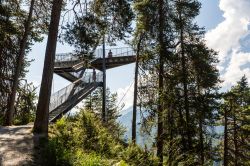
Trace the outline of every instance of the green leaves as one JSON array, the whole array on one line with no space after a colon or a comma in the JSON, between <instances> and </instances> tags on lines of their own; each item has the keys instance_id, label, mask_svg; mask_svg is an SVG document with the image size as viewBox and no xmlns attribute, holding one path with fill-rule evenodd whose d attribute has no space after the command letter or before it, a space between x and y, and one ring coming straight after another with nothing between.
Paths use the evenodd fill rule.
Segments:
<instances>
[{"instance_id":1,"label":"green leaves","mask_svg":"<svg viewBox=\"0 0 250 166\"><path fill-rule=\"evenodd\" d=\"M69 23L65 25L67 26L62 27L65 31L65 32L62 37L68 43L73 46L77 52L84 54L88 54L93 52L100 43L102 38L102 33L101 33L105 25L104 21L98 19L95 15L90 14L86 16L84 16L73 22L73 24Z\"/></svg>"}]
</instances>

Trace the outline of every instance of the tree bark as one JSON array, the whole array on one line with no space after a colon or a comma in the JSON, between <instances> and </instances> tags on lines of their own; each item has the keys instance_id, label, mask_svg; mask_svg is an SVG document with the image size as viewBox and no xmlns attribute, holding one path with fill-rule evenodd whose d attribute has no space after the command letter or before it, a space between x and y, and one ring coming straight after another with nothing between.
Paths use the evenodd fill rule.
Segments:
<instances>
[{"instance_id":1,"label":"tree bark","mask_svg":"<svg viewBox=\"0 0 250 166\"><path fill-rule=\"evenodd\" d=\"M49 107L51 91L52 81L53 77L54 63L56 48L57 42L58 30L62 5L63 0L53 0L52 10L51 14L51 18L48 37L46 50L45 57L43 72L41 88L40 89L39 99L37 109L35 122L34 127L34 133L39 133L47 135L48 133L48 125Z\"/></svg>"},{"instance_id":2,"label":"tree bark","mask_svg":"<svg viewBox=\"0 0 250 166\"><path fill-rule=\"evenodd\" d=\"M192 141L190 129L190 121L189 104L188 95L187 80L187 76L186 61L184 49L184 38L183 26L181 26L180 36L181 44L181 56L182 74L182 80L184 91L184 107L186 115L186 123L187 141L189 150L191 150L192 143L191 143ZM180 15L180 19L182 22L181 13Z\"/></svg>"},{"instance_id":3,"label":"tree bark","mask_svg":"<svg viewBox=\"0 0 250 166\"><path fill-rule=\"evenodd\" d=\"M224 162L223 160L224 166L228 166L228 113L227 108L225 108L224 113L224 122L225 120L224 124L225 122L224 127ZM231 112L232 106L232 101L230 101L230 111L228 112Z\"/></svg>"},{"instance_id":4,"label":"tree bark","mask_svg":"<svg viewBox=\"0 0 250 166\"><path fill-rule=\"evenodd\" d=\"M157 155L159 159L159 166L162 166L163 164L163 123L163 101L162 97L163 93L163 83L164 65L163 57L164 55L164 47L163 30L164 26L163 7L164 3L163 0L158 0L158 3L159 27L158 39L160 48L159 57L159 73L158 96L158 117L158 121L157 140Z\"/></svg>"},{"instance_id":5,"label":"tree bark","mask_svg":"<svg viewBox=\"0 0 250 166\"><path fill-rule=\"evenodd\" d=\"M199 154L200 152L200 162L201 166L205 165L204 164L204 159L205 161L204 154L204 145L203 128L203 123L204 119L203 110L205 110L204 101L202 97L202 99L200 98L201 94L200 85L200 80L198 74L197 76L197 81L196 79L197 84L198 96L197 104L200 103L200 105L197 105L198 110L199 114L199 138L200 150ZM200 106L201 104L202 106L202 107Z\"/></svg>"},{"instance_id":6,"label":"tree bark","mask_svg":"<svg viewBox=\"0 0 250 166\"><path fill-rule=\"evenodd\" d=\"M234 165L237 166L238 166L238 152L239 154L238 149L238 140L237 142L238 137L237 126L236 115L236 111L234 107L233 111L234 115L233 116L233 123L234 129L233 127L233 132L234 138L233 136L234 146Z\"/></svg>"},{"instance_id":7,"label":"tree bark","mask_svg":"<svg viewBox=\"0 0 250 166\"><path fill-rule=\"evenodd\" d=\"M181 137L181 143L183 147L182 146L182 151L186 151L187 148L186 141L184 133L185 128L181 127L178 128L179 132L179 133ZM182 110L180 109L178 110L179 116L179 126L185 126L185 123L184 118L182 112Z\"/></svg>"},{"instance_id":8,"label":"tree bark","mask_svg":"<svg viewBox=\"0 0 250 166\"><path fill-rule=\"evenodd\" d=\"M169 129L168 127L169 133L169 147L170 147L168 151L168 165L171 166L172 166L173 158L173 148L172 150L173 144L173 122L174 124L173 115L173 109L171 105L168 110L168 122L165 123L168 123Z\"/></svg>"},{"instance_id":9,"label":"tree bark","mask_svg":"<svg viewBox=\"0 0 250 166\"><path fill-rule=\"evenodd\" d=\"M26 45L27 45L28 37L30 34L31 29L30 26L31 24L34 7L35 0L31 0L31 2L28 17L26 21L25 20L24 30L24 34L20 44L20 48L17 59L17 63L15 69L14 77L13 78L13 82L11 90L11 93L8 102L8 109L6 113L6 116L4 125L8 126L12 125L13 121L14 112L15 108L14 108L17 90L19 82L19 78L22 70L24 60Z\"/></svg>"},{"instance_id":10,"label":"tree bark","mask_svg":"<svg viewBox=\"0 0 250 166\"><path fill-rule=\"evenodd\" d=\"M137 46L136 58L135 71L135 77L134 88L134 92L133 109L132 126L132 140L133 144L136 144L136 124L137 108L137 102L138 86L138 75L139 59L140 48L142 37L143 36L139 36L139 40Z\"/></svg>"},{"instance_id":11,"label":"tree bark","mask_svg":"<svg viewBox=\"0 0 250 166\"><path fill-rule=\"evenodd\" d=\"M202 114L202 110L198 110L200 111L199 122L199 132L200 146L200 162L201 166L205 165L204 164L204 145L203 130L203 120L202 116L203 118Z\"/></svg>"},{"instance_id":12,"label":"tree bark","mask_svg":"<svg viewBox=\"0 0 250 166\"><path fill-rule=\"evenodd\" d=\"M103 94L102 101L102 119L103 123L107 122L107 106L106 103L107 105L106 101L107 103L106 96L107 98L106 93L106 60L105 55L106 57L105 50L105 34L103 37L103 61L102 65L103 75L103 92L102 96Z\"/></svg>"}]
</instances>

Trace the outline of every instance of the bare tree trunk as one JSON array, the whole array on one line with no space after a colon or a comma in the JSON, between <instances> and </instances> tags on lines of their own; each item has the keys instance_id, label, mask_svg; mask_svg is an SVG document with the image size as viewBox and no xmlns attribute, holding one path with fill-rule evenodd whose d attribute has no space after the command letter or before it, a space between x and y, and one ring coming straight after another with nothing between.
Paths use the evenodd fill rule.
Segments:
<instances>
[{"instance_id":1,"label":"bare tree trunk","mask_svg":"<svg viewBox=\"0 0 250 166\"><path fill-rule=\"evenodd\" d=\"M164 22L163 13L163 7L164 3L163 0L158 0L158 4L159 26L159 31L158 38L160 47L159 58L159 73L158 96L158 117L158 121L157 140L157 155L159 159L159 166L162 166L163 164L163 101L162 97L163 93L163 83L164 65L163 57L164 55L164 48L163 31L164 25L163 20Z\"/></svg>"},{"instance_id":2,"label":"bare tree trunk","mask_svg":"<svg viewBox=\"0 0 250 166\"><path fill-rule=\"evenodd\" d=\"M186 151L187 148L186 141L184 133L185 128L181 127L177 128L179 129L179 133L181 137L181 143L183 147L182 146L182 151ZM182 112L182 110L180 109L178 110L179 116L179 126L185 126L184 118Z\"/></svg>"},{"instance_id":3,"label":"bare tree trunk","mask_svg":"<svg viewBox=\"0 0 250 166\"><path fill-rule=\"evenodd\" d=\"M107 90L106 87L106 60L105 55L106 57L105 50L105 34L103 37L103 60L102 64L103 76L103 90L102 97L103 95L102 100L102 119L103 123L107 122L107 109L106 90Z\"/></svg>"},{"instance_id":4,"label":"bare tree trunk","mask_svg":"<svg viewBox=\"0 0 250 166\"><path fill-rule=\"evenodd\" d=\"M169 128L168 126L169 134L169 146L170 148L168 150L168 165L171 166L172 166L173 158L173 148L172 150L173 144L173 122L174 124L173 115L173 110L172 105L171 105L168 110L168 123L167 121Z\"/></svg>"},{"instance_id":5,"label":"bare tree trunk","mask_svg":"<svg viewBox=\"0 0 250 166\"><path fill-rule=\"evenodd\" d=\"M132 141L135 145L136 141L136 124L137 108L137 102L138 86L138 72L139 62L140 46L141 44L142 36L139 36L139 40L137 46L136 58L135 71L135 77L134 88L134 92L133 109L132 126Z\"/></svg>"},{"instance_id":6,"label":"bare tree trunk","mask_svg":"<svg viewBox=\"0 0 250 166\"><path fill-rule=\"evenodd\" d=\"M224 166L228 166L228 113L227 108L225 108L224 113L224 122L225 120L224 124L225 122L224 127L224 159L223 163L224 161ZM231 112L232 106L232 101L230 101L230 111L228 112Z\"/></svg>"},{"instance_id":7,"label":"bare tree trunk","mask_svg":"<svg viewBox=\"0 0 250 166\"><path fill-rule=\"evenodd\" d=\"M25 51L29 35L31 30L30 26L31 24L34 7L35 0L31 0L31 1L28 18L27 19L25 22L24 30L24 34L20 44L20 48L19 53L17 59L17 63L15 69L15 70L12 87L10 97L9 97L6 115L4 126L5 125L7 126L12 125L14 113L15 107L14 109L16 94L19 82L19 79L23 65L25 53Z\"/></svg>"},{"instance_id":8,"label":"bare tree trunk","mask_svg":"<svg viewBox=\"0 0 250 166\"><path fill-rule=\"evenodd\" d=\"M63 0L53 0L53 4L52 9L51 18L48 37L46 50L45 57L43 72L41 88L40 89L39 99L37 109L35 122L34 127L34 133L37 133L48 134L48 125L49 107L51 91L52 80L53 78L54 62L56 49L58 30L62 5Z\"/></svg>"},{"instance_id":9,"label":"bare tree trunk","mask_svg":"<svg viewBox=\"0 0 250 166\"><path fill-rule=\"evenodd\" d=\"M200 162L201 166L205 165L204 164L204 145L203 130L203 120L202 116L203 118L202 113L201 111L203 110L198 110L200 111L199 122L199 133L200 147L200 160L201 164Z\"/></svg>"},{"instance_id":10,"label":"bare tree trunk","mask_svg":"<svg viewBox=\"0 0 250 166\"><path fill-rule=\"evenodd\" d=\"M200 98L201 94L200 85L200 80L198 75L196 81L197 82L198 98L198 102L196 102L201 104L199 105L197 105L199 117L199 140L200 150L199 148L200 162L201 166L205 165L204 164L205 159L204 154L204 143L203 128L203 124L204 118L203 111L205 108L203 99Z\"/></svg>"},{"instance_id":11,"label":"bare tree trunk","mask_svg":"<svg viewBox=\"0 0 250 166\"><path fill-rule=\"evenodd\" d=\"M237 128L236 115L236 111L234 107L233 112L234 112L233 119L233 124L234 128L233 131L234 139L233 137L234 145L234 158L235 156L234 161L234 165L237 166L238 166L238 152L239 154L238 149L238 140L237 142L238 136Z\"/></svg>"},{"instance_id":12,"label":"bare tree trunk","mask_svg":"<svg viewBox=\"0 0 250 166\"><path fill-rule=\"evenodd\" d=\"M191 150L192 143L191 139L190 126L190 121L189 104L188 95L187 80L187 76L186 61L184 49L184 40L183 31L183 27L181 27L180 37L181 43L181 55L182 75L183 79L182 80L184 91L184 107L186 114L186 125L187 137L187 141L189 150ZM182 20L182 19L183 18L179 19Z\"/></svg>"},{"instance_id":13,"label":"bare tree trunk","mask_svg":"<svg viewBox=\"0 0 250 166\"><path fill-rule=\"evenodd\" d=\"M162 139L163 131L163 108L162 101L163 85L163 61L161 56L160 58L160 62L159 79L159 86L158 84L159 92L159 96L158 113L158 124L157 141L157 156L158 156L160 160L160 164L158 165L162 165L163 163L163 137Z\"/></svg>"}]
</instances>

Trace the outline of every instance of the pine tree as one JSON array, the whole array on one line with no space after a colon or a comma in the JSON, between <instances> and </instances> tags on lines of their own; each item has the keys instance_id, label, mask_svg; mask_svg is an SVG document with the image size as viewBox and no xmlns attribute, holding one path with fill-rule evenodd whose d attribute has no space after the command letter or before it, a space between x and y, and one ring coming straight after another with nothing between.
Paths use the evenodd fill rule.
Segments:
<instances>
[{"instance_id":1,"label":"pine tree","mask_svg":"<svg viewBox=\"0 0 250 166\"><path fill-rule=\"evenodd\" d=\"M115 93L111 93L109 88L107 88L106 92L107 116L107 122L104 124L109 130L116 139L122 139L122 137L124 130L122 126L117 122L118 117L120 117L120 113L119 113L122 108L119 108L117 105L117 94ZM102 93L103 93L101 88L98 88L85 100L84 105L85 110L93 112L100 120L102 116Z\"/></svg>"},{"instance_id":2,"label":"pine tree","mask_svg":"<svg viewBox=\"0 0 250 166\"><path fill-rule=\"evenodd\" d=\"M167 150L163 153L166 154L166 163L169 165L182 164L191 165L197 163L201 165L211 164L213 157L209 152L213 150L212 142L214 135L212 126L214 125L216 118L216 112L218 109L218 92L219 75L216 66L217 60L216 53L212 50L206 47L203 40L203 30L193 23L194 18L199 14L200 4L197 0L184 0L170 1L135 1L135 9L137 16L137 31L145 33L144 39L142 43L143 47L141 54L142 59L141 66L144 77L143 82L140 86L140 96L142 108L148 110L150 115L145 121L150 123L155 122L155 115L158 115L158 154L161 163L163 157L161 156L162 148ZM155 95L157 91L161 93ZM161 147L161 141L164 141ZM162 139L159 140L161 134Z\"/></svg>"},{"instance_id":3,"label":"pine tree","mask_svg":"<svg viewBox=\"0 0 250 166\"><path fill-rule=\"evenodd\" d=\"M138 0L134 1L135 5L135 9L137 16L137 31L144 33L147 41L144 42L147 44L151 44L151 46L143 44L144 46L148 46L155 49L150 50L151 57L146 57L148 63L144 67L148 68L152 67L150 71L155 71L155 74L157 74L157 82L154 82L157 87L158 94L157 109L155 109L157 116L157 147L157 155L159 158L159 165L163 165L163 118L164 104L163 100L164 88L164 74L165 68L166 60L169 56L168 48L171 44L170 43L171 39L169 34L169 13L168 8L169 2L161 0L149 1L145 1ZM142 54L146 53L143 49ZM155 65L155 62L159 64L160 65Z\"/></svg>"},{"instance_id":4,"label":"pine tree","mask_svg":"<svg viewBox=\"0 0 250 166\"><path fill-rule=\"evenodd\" d=\"M49 106L51 92L51 88L53 76L54 63L55 55L57 40L59 24L62 7L63 0L53 0L53 4L51 14L51 20L49 28L49 32L46 50L45 57L43 73L42 80L39 97L37 109L35 122L34 125L34 133L41 133L47 135L48 133L48 126Z\"/></svg>"},{"instance_id":5,"label":"pine tree","mask_svg":"<svg viewBox=\"0 0 250 166\"><path fill-rule=\"evenodd\" d=\"M24 29L24 33L20 42L20 49L17 56L17 62L16 62L14 74L10 97L8 104L8 110L6 114L5 126L6 125L12 125L14 113L14 107L17 89L18 87L19 79L23 66L25 54L25 51L27 47L28 40L31 30L31 24L32 18L35 2L35 0L31 0L29 12L27 20L25 22Z\"/></svg>"},{"instance_id":6,"label":"pine tree","mask_svg":"<svg viewBox=\"0 0 250 166\"><path fill-rule=\"evenodd\" d=\"M227 94L228 98L225 98L225 113L223 118L225 119L224 124L225 128L224 135L224 163L228 165L232 164L235 165L249 165L249 136L248 138L249 132L249 126L250 122L249 117L250 93L250 89L247 82L246 76L243 76L236 86L232 87L230 91Z\"/></svg>"}]
</instances>

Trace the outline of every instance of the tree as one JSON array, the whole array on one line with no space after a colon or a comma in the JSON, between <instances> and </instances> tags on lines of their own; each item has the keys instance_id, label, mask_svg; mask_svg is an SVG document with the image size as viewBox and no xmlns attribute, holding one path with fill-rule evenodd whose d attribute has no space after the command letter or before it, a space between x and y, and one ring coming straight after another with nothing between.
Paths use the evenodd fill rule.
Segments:
<instances>
[{"instance_id":1,"label":"tree","mask_svg":"<svg viewBox=\"0 0 250 166\"><path fill-rule=\"evenodd\" d=\"M53 0L53 2L51 14L51 18L48 37L46 50L45 54L45 58L43 71L42 82L40 90L39 98L37 107L35 123L34 124L34 133L42 133L46 135L48 134L48 125L49 105L51 92L51 88L53 76L54 63L56 48L58 32L60 17L62 6L63 0Z\"/></svg>"},{"instance_id":2,"label":"tree","mask_svg":"<svg viewBox=\"0 0 250 166\"><path fill-rule=\"evenodd\" d=\"M216 66L217 61L216 52L206 47L203 40L203 29L193 23L194 18L199 14L200 4L197 0L159 1L138 1L135 1L135 9L137 17L137 31L145 33L145 37L142 44L143 48L141 52L142 61L141 66L144 77L142 83L139 88L140 92L140 98L142 107L149 112L149 116L145 120L144 124L157 123L158 129L157 137L158 147L158 156L160 159L160 165L163 161L163 154L167 156L165 162L169 165L182 164L190 165L199 163L201 165L211 164L213 156L208 153L213 150L211 142L214 136L213 128L216 118L218 110L218 92L219 75Z\"/></svg>"},{"instance_id":3,"label":"tree","mask_svg":"<svg viewBox=\"0 0 250 166\"><path fill-rule=\"evenodd\" d=\"M196 112L193 113L195 116L194 123L196 123L198 127L197 128L198 145L193 145L198 153L199 157L199 163L202 165L210 164L213 157L209 154L213 149L211 144L210 144L214 136L213 130L213 126L214 126L217 119L217 116L220 105L218 101L220 97L218 90L219 89L218 84L220 82L219 77L219 73L215 65L218 62L217 57L217 53L210 49L206 47L206 46L203 42L198 40L198 43L190 43L187 48L191 61L192 65L191 72L191 77L195 83L194 96L190 96L194 99L190 101L195 105L190 108Z\"/></svg>"},{"instance_id":4,"label":"tree","mask_svg":"<svg viewBox=\"0 0 250 166\"><path fill-rule=\"evenodd\" d=\"M37 9L38 1L32 2L30 8L31 10L29 12L24 6L31 2L19 1L12 0L10 1L1 1L0 8L0 13L1 17L0 19L1 25L0 29L1 37L1 44L2 46L0 52L1 60L0 71L1 79L0 83L1 89L0 105L1 115L5 117L5 125L10 125L12 122L14 111L15 102L17 89L21 86L20 80L22 80L27 72L27 68L31 61L28 61L26 57L27 53L31 50L31 45L35 42L42 40L41 34L45 32L46 28L43 26L45 23L45 19L44 15L46 13L43 9ZM33 9L35 10L35 14L33 17L32 14ZM44 2L43 4L48 4L48 2ZM40 13L43 12L44 14Z\"/></svg>"},{"instance_id":5,"label":"tree","mask_svg":"<svg viewBox=\"0 0 250 166\"><path fill-rule=\"evenodd\" d=\"M16 63L14 75L13 80L13 84L11 88L11 92L9 101L8 106L8 110L6 113L6 118L5 125L12 125L14 112L14 107L16 95L17 90L20 76L24 60L25 52L25 51L27 47L28 38L30 34L31 29L30 29L32 18L34 8L35 0L31 0L29 12L28 17L25 23L24 29L24 33L22 39L20 43L20 48L19 52L17 56L17 63Z\"/></svg>"},{"instance_id":6,"label":"tree","mask_svg":"<svg viewBox=\"0 0 250 166\"><path fill-rule=\"evenodd\" d=\"M0 39L1 37L0 46L0 78L1 76L0 83L0 104L1 116L5 115L9 112L7 103L10 103L10 99L11 89L13 82L13 78L15 71L14 72L17 56L18 58L18 54L20 43L20 36L22 36L23 30L23 20L26 16L26 11L21 9L21 2L11 1L1 1L0 6L0 25L1 23L0 31ZM25 68L30 64L26 59L22 65L22 69L20 75L22 79L25 75ZM33 40L36 35L35 35L30 38Z\"/></svg>"},{"instance_id":7,"label":"tree","mask_svg":"<svg viewBox=\"0 0 250 166\"><path fill-rule=\"evenodd\" d=\"M224 130L224 138L223 142L224 152L223 156L224 160L224 165L231 165L229 164L238 165L248 165L250 156L248 151L249 145L248 146L249 138L247 135L249 135L249 126L250 122L249 117L250 93L250 89L248 85L247 80L245 76L243 76L236 86L232 87L228 93L226 93L226 97L224 99L225 103L224 104L224 114L221 118L225 119L223 124L225 129Z\"/></svg>"},{"instance_id":8,"label":"tree","mask_svg":"<svg viewBox=\"0 0 250 166\"><path fill-rule=\"evenodd\" d=\"M169 70L165 68L165 64L168 63L169 52L168 49L170 45L171 40L171 36L169 22L169 11L168 9L169 1L158 0L156 1L142 1L138 0L134 2L135 4L135 9L137 16L137 30L145 33L147 41L149 40L147 44L151 44L151 46L147 45L150 48L154 48L152 52L154 52L151 57L147 59L150 64L154 69L151 71L156 71L157 75L157 83L156 81L158 91L157 112L156 110L158 127L157 136L157 155L160 160L160 165L164 164L163 163L163 111L165 106L163 101L164 87L164 71ZM160 65L154 66L156 65L155 61ZM141 53L144 54L145 50Z\"/></svg>"},{"instance_id":9,"label":"tree","mask_svg":"<svg viewBox=\"0 0 250 166\"><path fill-rule=\"evenodd\" d=\"M32 83L28 83L26 82L28 81L24 80L21 86L17 91L17 99L14 116L14 124L17 125L24 125L34 121L35 114L36 108L36 101L37 99L36 88Z\"/></svg>"},{"instance_id":10,"label":"tree","mask_svg":"<svg viewBox=\"0 0 250 166\"><path fill-rule=\"evenodd\" d=\"M140 53L141 45L141 41L143 38L142 34L140 34L136 49L136 63L135 68L134 89L134 94L133 105L133 109L132 126L132 140L135 145L136 142L136 122L137 108L137 104L138 88L138 83L139 69Z\"/></svg>"},{"instance_id":11,"label":"tree","mask_svg":"<svg viewBox=\"0 0 250 166\"><path fill-rule=\"evenodd\" d=\"M107 102L107 121L105 124L105 125L109 131L117 140L122 139L122 136L124 132L124 128L117 122L118 117L120 117L120 115L119 113L122 108L118 107L117 104L117 94L115 93L111 93L109 88L107 88L106 98ZM85 101L84 104L85 110L87 110L93 112L100 120L102 117L102 90L103 89L99 88L93 92L92 93Z\"/></svg>"},{"instance_id":12,"label":"tree","mask_svg":"<svg viewBox=\"0 0 250 166\"><path fill-rule=\"evenodd\" d=\"M186 47L190 39L195 32L198 33L199 29L196 25L193 25L192 20L198 15L200 7L200 3L198 1L190 0L179 0L175 2L175 11L176 9L174 20L175 18L175 24L177 32L177 38L179 38L180 45L179 54L180 59L181 63L181 81L183 86L184 108L185 113L186 123L187 147L185 144L184 147L190 150L192 149L192 140L190 112L190 100L188 96L189 92L188 86L189 82L189 73L188 69L189 67L187 63L189 58L187 52Z\"/></svg>"}]
</instances>

